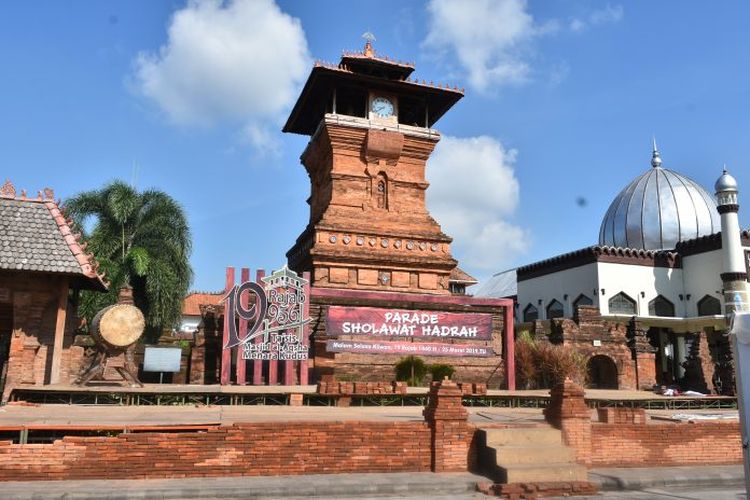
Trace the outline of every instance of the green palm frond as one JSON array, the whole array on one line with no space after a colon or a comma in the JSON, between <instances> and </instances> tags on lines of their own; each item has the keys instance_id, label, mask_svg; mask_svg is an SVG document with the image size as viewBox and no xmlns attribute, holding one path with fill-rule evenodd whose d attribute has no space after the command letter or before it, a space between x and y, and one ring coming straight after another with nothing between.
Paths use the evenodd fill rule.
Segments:
<instances>
[{"instance_id":1,"label":"green palm frond","mask_svg":"<svg viewBox=\"0 0 750 500\"><path fill-rule=\"evenodd\" d=\"M97 259L111 284L110 290L106 294L83 291L79 313L90 321L99 309L116 302L119 288L126 284L132 286L135 303L145 313L150 340L155 340L163 329L173 327L180 319L182 301L193 278L189 260L192 244L189 227L182 207L168 195L158 190L148 190L140 193L119 179L99 190L83 192L65 202L66 213L82 231L88 220L94 219L93 228L84 236L90 250Z\"/></svg>"}]
</instances>

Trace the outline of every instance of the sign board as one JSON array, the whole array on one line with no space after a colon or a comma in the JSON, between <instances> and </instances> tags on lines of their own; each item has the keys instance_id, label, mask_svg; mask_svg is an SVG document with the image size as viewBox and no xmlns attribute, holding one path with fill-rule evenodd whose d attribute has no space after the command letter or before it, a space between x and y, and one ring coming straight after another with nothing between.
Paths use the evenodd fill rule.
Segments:
<instances>
[{"instance_id":1,"label":"sign board","mask_svg":"<svg viewBox=\"0 0 750 500\"><path fill-rule=\"evenodd\" d=\"M472 357L491 357L495 355L493 349L487 346L479 346L463 344L451 344L419 342L387 342L336 340L328 340L326 347L328 352L344 352L368 354L387 354L429 356Z\"/></svg>"},{"instance_id":2,"label":"sign board","mask_svg":"<svg viewBox=\"0 0 750 500\"><path fill-rule=\"evenodd\" d=\"M329 306L326 318L326 335L331 336L355 335L393 337L457 338L473 340L492 340L492 316L488 314L454 313L416 310L387 309L360 307Z\"/></svg>"},{"instance_id":3,"label":"sign board","mask_svg":"<svg viewBox=\"0 0 750 500\"><path fill-rule=\"evenodd\" d=\"M224 349L240 346L245 360L308 360L308 347L304 341L304 326L312 320L305 316L305 304L309 298L309 283L285 266L262 279L262 284L250 281L234 286L224 298L227 305L229 333L227 342ZM243 338L239 337L237 325L238 321L248 321L248 332ZM243 293L248 293L255 298L247 301L251 306L244 307L240 298Z\"/></svg>"},{"instance_id":4,"label":"sign board","mask_svg":"<svg viewBox=\"0 0 750 500\"><path fill-rule=\"evenodd\" d=\"M180 371L182 349L178 347L151 347L147 346L144 351L143 372L172 372L176 373Z\"/></svg>"}]
</instances>

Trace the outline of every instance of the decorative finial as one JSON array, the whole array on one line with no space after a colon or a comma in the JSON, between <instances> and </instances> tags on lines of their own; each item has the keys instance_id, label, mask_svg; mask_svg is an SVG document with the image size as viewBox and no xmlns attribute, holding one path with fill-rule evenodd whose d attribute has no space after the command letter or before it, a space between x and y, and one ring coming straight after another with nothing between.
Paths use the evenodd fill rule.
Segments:
<instances>
[{"instance_id":1,"label":"decorative finial","mask_svg":"<svg viewBox=\"0 0 750 500\"><path fill-rule=\"evenodd\" d=\"M655 138L655 136L653 136L653 150L651 164L653 168L657 168L661 167L662 162L657 146Z\"/></svg>"},{"instance_id":2,"label":"decorative finial","mask_svg":"<svg viewBox=\"0 0 750 500\"><path fill-rule=\"evenodd\" d=\"M725 162L723 165L723 174L728 174L728 172L727 167Z\"/></svg>"},{"instance_id":3,"label":"decorative finial","mask_svg":"<svg viewBox=\"0 0 750 500\"><path fill-rule=\"evenodd\" d=\"M374 57L374 50L372 46L372 42L377 40L373 33L368 30L362 36L363 40L365 38L364 55L368 57Z\"/></svg>"},{"instance_id":4,"label":"decorative finial","mask_svg":"<svg viewBox=\"0 0 750 500\"><path fill-rule=\"evenodd\" d=\"M0 197L14 199L16 196L16 190L14 186L8 178L5 182L0 188Z\"/></svg>"}]
</instances>

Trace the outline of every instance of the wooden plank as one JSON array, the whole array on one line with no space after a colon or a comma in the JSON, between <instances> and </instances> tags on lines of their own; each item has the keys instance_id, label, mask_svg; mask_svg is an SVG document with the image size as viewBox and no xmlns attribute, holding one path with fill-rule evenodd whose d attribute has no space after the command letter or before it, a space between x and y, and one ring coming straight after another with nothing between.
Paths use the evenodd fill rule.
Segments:
<instances>
[{"instance_id":1,"label":"wooden plank","mask_svg":"<svg viewBox=\"0 0 750 500\"><path fill-rule=\"evenodd\" d=\"M243 357L243 347L241 345L236 348L236 381L237 385L246 385L246 370L247 362ZM238 337L243 340L247 334L248 329L248 325L247 321L240 319L238 329ZM241 268L241 273L240 284L250 280L250 268ZM249 305L249 300L248 293L244 293L239 299L241 306L246 309Z\"/></svg>"},{"instance_id":2,"label":"wooden plank","mask_svg":"<svg viewBox=\"0 0 750 500\"><path fill-rule=\"evenodd\" d=\"M231 382L231 365L232 353L231 348L223 348L229 342L229 315L226 309L230 301L226 300L225 306L222 342L221 368L220 381L221 385L229 385ZM233 288L235 280L235 271L234 267L227 267L226 270L225 293L228 293Z\"/></svg>"},{"instance_id":3,"label":"wooden plank","mask_svg":"<svg viewBox=\"0 0 750 500\"><path fill-rule=\"evenodd\" d=\"M252 385L262 385L263 383L262 377L263 365L263 360L252 360L253 372L253 376ZM265 276L265 270L259 269L256 273L256 283L262 285L262 280ZM262 336L258 336L252 341L257 344L262 342Z\"/></svg>"},{"instance_id":4,"label":"wooden plank","mask_svg":"<svg viewBox=\"0 0 750 500\"><path fill-rule=\"evenodd\" d=\"M69 284L67 278L62 278L58 287L58 303L54 339L51 367L50 380L51 385L60 383L63 345L66 319L67 315L67 307L69 288Z\"/></svg>"}]
</instances>

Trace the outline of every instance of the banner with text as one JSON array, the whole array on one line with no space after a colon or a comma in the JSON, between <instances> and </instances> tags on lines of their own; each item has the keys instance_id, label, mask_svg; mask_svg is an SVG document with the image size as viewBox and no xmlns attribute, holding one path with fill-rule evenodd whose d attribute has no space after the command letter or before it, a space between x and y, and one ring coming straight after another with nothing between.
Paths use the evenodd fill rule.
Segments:
<instances>
[{"instance_id":1,"label":"banner with text","mask_svg":"<svg viewBox=\"0 0 750 500\"><path fill-rule=\"evenodd\" d=\"M483 346L477 346L462 344L451 344L415 342L384 342L337 340L328 340L326 347L328 352L343 352L367 354L387 354L429 356L441 356L462 357L466 356L481 357L490 357L495 355L491 347Z\"/></svg>"},{"instance_id":2,"label":"banner with text","mask_svg":"<svg viewBox=\"0 0 750 500\"><path fill-rule=\"evenodd\" d=\"M357 307L329 306L326 318L326 332L327 336L360 335L372 336L405 337L455 338L475 340L492 340L492 316L488 314L454 313L429 311L388 309Z\"/></svg>"}]
</instances>

